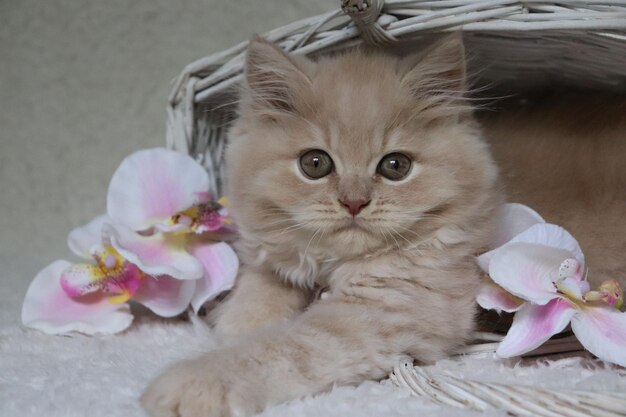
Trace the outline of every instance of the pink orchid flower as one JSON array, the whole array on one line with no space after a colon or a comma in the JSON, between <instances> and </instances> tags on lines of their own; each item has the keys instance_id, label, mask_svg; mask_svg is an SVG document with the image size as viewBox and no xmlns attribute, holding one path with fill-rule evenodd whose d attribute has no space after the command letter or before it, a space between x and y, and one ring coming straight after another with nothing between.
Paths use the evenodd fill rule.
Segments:
<instances>
[{"instance_id":1,"label":"pink orchid flower","mask_svg":"<svg viewBox=\"0 0 626 417\"><path fill-rule=\"evenodd\" d=\"M124 159L114 174L109 185L107 197L107 213L109 220L103 222L103 232L118 252L145 272L154 275L166 274L179 279L200 279L203 275L203 265L193 254L198 240L188 236L218 231L231 223L223 199L219 203L209 202L209 176L203 167L187 155L160 148L137 151Z\"/></svg>"},{"instance_id":2,"label":"pink orchid flower","mask_svg":"<svg viewBox=\"0 0 626 417\"><path fill-rule=\"evenodd\" d=\"M584 265L584 256L577 241L564 228L543 222L540 216L530 209L521 205L506 205L501 217L502 221L497 240L499 246L480 256L477 263L488 272L494 283L484 284L476 300L483 308L516 313L511 327L495 353L501 357L517 356L533 350L571 324L573 332L585 348L601 359L621 365L626 367L626 314L619 310L624 295L615 280L605 281L597 291L591 291L587 280L583 277Z\"/></svg>"},{"instance_id":3,"label":"pink orchid flower","mask_svg":"<svg viewBox=\"0 0 626 417\"><path fill-rule=\"evenodd\" d=\"M227 243L210 241L211 237L221 237L206 232L216 232L230 222L221 204L208 203L208 175L201 166L188 156L162 149L138 151L124 160L114 175L109 187L107 206L108 213L71 232L68 238L68 246L78 256L96 261L91 264L72 264L66 261L57 261L42 270L30 285L25 298L22 313L22 320L25 326L37 328L47 333L65 333L76 331L89 334L119 332L128 327L133 319L127 303L131 299L144 305L160 316L169 317L180 314L190 305L195 312L207 301L232 286L238 270L238 257Z\"/></svg>"},{"instance_id":4,"label":"pink orchid flower","mask_svg":"<svg viewBox=\"0 0 626 417\"><path fill-rule=\"evenodd\" d=\"M147 274L135 265L122 257L109 243L106 238L99 238L101 226L107 218L99 217L86 226L73 230L68 237L68 245L75 254L86 259L93 257L96 263L88 264L75 264L62 260L55 261L39 273L28 288L22 310L22 321L25 326L38 329L50 334L66 334L74 331L88 334L121 332L131 324L132 317L127 301L131 299L142 304L159 316L172 317L184 312L190 304L195 312L207 301L219 293L232 287L238 268L238 259L229 245L223 242L196 246L193 253L204 267L203 278L196 280L180 280L167 275L154 276Z\"/></svg>"}]
</instances>

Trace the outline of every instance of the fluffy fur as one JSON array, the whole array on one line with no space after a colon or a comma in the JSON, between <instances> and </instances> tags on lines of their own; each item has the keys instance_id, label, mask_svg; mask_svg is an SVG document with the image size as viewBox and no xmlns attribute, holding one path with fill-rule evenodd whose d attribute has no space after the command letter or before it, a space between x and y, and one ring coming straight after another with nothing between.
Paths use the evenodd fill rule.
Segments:
<instances>
[{"instance_id":1,"label":"fluffy fur","mask_svg":"<svg viewBox=\"0 0 626 417\"><path fill-rule=\"evenodd\" d=\"M198 359L179 364L156 380L141 399L146 408L153 416L248 416L272 404L330 389L335 384L351 384L386 376L401 355L408 354L425 363L439 359L463 344L472 331L475 311L474 298L480 278L473 257L489 240L495 210L501 201L497 188L497 169L463 98L465 73L464 55L461 36L451 36L422 55L398 61L390 57L356 51L314 62L288 56L272 45L257 40L250 45L246 70L247 88L242 97L240 115L231 132L227 160L230 194L235 219L242 235L237 247L243 265L236 289L218 310L216 328L225 335L249 334L245 338ZM307 179L298 168L298 157L309 149L323 149L334 159L335 171L320 180ZM376 174L377 163L390 152L403 152L413 159L411 174L401 181L391 182ZM339 202L346 199L372 201L354 219ZM309 304L315 286L328 288L324 297Z\"/></svg>"}]
</instances>

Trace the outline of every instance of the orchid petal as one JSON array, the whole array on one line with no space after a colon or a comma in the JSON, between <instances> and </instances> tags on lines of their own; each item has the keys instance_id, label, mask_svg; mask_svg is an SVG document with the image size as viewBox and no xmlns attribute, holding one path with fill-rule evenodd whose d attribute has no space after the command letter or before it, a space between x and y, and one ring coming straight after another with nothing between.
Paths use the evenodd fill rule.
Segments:
<instances>
[{"instance_id":1,"label":"orchid petal","mask_svg":"<svg viewBox=\"0 0 626 417\"><path fill-rule=\"evenodd\" d=\"M481 287L476 299L477 303L484 309L489 310L494 310L500 313L501 311L510 312L514 312L519 310L524 305L525 301L509 293L501 287L492 283L484 283Z\"/></svg>"},{"instance_id":2,"label":"orchid petal","mask_svg":"<svg viewBox=\"0 0 626 417\"><path fill-rule=\"evenodd\" d=\"M480 255L476 258L478 265L483 272L488 273L489 271L489 266L493 257L498 249L494 249L484 253Z\"/></svg>"},{"instance_id":3,"label":"orchid petal","mask_svg":"<svg viewBox=\"0 0 626 417\"><path fill-rule=\"evenodd\" d=\"M72 252L78 256L88 259L91 259L91 254L95 246L101 245L102 239L102 228L105 223L111 222L107 215L100 215L85 225L74 229L69 233L67 241L68 246Z\"/></svg>"},{"instance_id":4,"label":"orchid petal","mask_svg":"<svg viewBox=\"0 0 626 417\"><path fill-rule=\"evenodd\" d=\"M198 311L202 305L220 293L231 288L235 281L237 274L239 265L239 261L236 254L227 243L221 242L213 244L197 246L192 249L193 255L197 257L204 266L205 272L203 279L197 281L197 286L196 291L191 301L194 312Z\"/></svg>"},{"instance_id":5,"label":"orchid petal","mask_svg":"<svg viewBox=\"0 0 626 417\"><path fill-rule=\"evenodd\" d=\"M60 284L67 295L74 298L98 291L102 288L98 285L99 281L106 277L105 275L98 265L83 264L72 264L60 274Z\"/></svg>"},{"instance_id":6,"label":"orchid petal","mask_svg":"<svg viewBox=\"0 0 626 417\"><path fill-rule=\"evenodd\" d=\"M185 236L173 234L157 234L149 236L142 236L125 227L118 225L105 224L103 228L104 237L109 240L111 245L127 260L136 265L144 272L152 276L168 275L178 279L198 279L202 277L204 272L202 264L193 256L188 253L185 247Z\"/></svg>"},{"instance_id":7,"label":"orchid petal","mask_svg":"<svg viewBox=\"0 0 626 417\"><path fill-rule=\"evenodd\" d=\"M495 250L509 242L518 235L536 224L545 223L545 221L539 214L529 207L518 203L509 203L503 205L500 209L497 217L496 232L490 250L477 257L478 266L487 274L489 270L489 264L495 253Z\"/></svg>"},{"instance_id":8,"label":"orchid petal","mask_svg":"<svg viewBox=\"0 0 626 417\"><path fill-rule=\"evenodd\" d=\"M207 191L202 191L204 192L198 192L195 194L198 200L198 203L202 204L205 203L209 202L212 198L212 194Z\"/></svg>"},{"instance_id":9,"label":"orchid petal","mask_svg":"<svg viewBox=\"0 0 626 417\"><path fill-rule=\"evenodd\" d=\"M584 256L578 243L572 235L564 229L559 226L541 223L532 226L523 232L517 235L508 242L498 248L485 253L478 257L477 261L481 269L486 272L489 271L489 266L496 252L505 248L509 245L520 242L538 244L565 250L570 253L566 258L574 258L580 263L581 269L584 269Z\"/></svg>"},{"instance_id":10,"label":"orchid petal","mask_svg":"<svg viewBox=\"0 0 626 417\"><path fill-rule=\"evenodd\" d=\"M203 200L203 196L209 188L209 176L202 166L189 156L181 153L160 148L155 148L136 152L126 158L115 172L110 183L107 196L107 212L113 221L124 225L134 230L144 230L149 228L155 223L160 223L179 212L186 209Z\"/></svg>"},{"instance_id":11,"label":"orchid petal","mask_svg":"<svg viewBox=\"0 0 626 417\"><path fill-rule=\"evenodd\" d=\"M585 306L577 315L573 317L571 325L573 331L578 339L585 348L602 360L608 361L626 367L626 313L622 312L615 308L604 305Z\"/></svg>"},{"instance_id":12,"label":"orchid petal","mask_svg":"<svg viewBox=\"0 0 626 417\"><path fill-rule=\"evenodd\" d=\"M494 241L492 248L496 248L503 245L508 242L516 236L525 231L535 224L544 223L546 222L539 214L529 207L518 203L509 203L502 206L499 213Z\"/></svg>"},{"instance_id":13,"label":"orchid petal","mask_svg":"<svg viewBox=\"0 0 626 417\"><path fill-rule=\"evenodd\" d=\"M101 294L95 293L75 299L66 294L60 284L61 273L72 265L68 261L59 260L54 262L39 272L28 288L22 309L22 322L25 326L37 329L49 334L66 334L74 331L89 334L103 333L108 334L120 332L127 328L131 323L133 318L127 304L113 304Z\"/></svg>"},{"instance_id":14,"label":"orchid petal","mask_svg":"<svg viewBox=\"0 0 626 417\"><path fill-rule=\"evenodd\" d=\"M192 280L181 280L163 275L165 276L154 277L146 276L132 299L142 304L159 316L166 317L173 317L178 315L186 310L194 293L198 281Z\"/></svg>"},{"instance_id":15,"label":"orchid petal","mask_svg":"<svg viewBox=\"0 0 626 417\"><path fill-rule=\"evenodd\" d=\"M558 273L558 269L563 259L570 256L569 252L556 248L526 243L513 243L498 250L491 262L489 273L493 281L512 294L523 299L537 304L544 305L557 296L555 286L552 280Z\"/></svg>"},{"instance_id":16,"label":"orchid petal","mask_svg":"<svg viewBox=\"0 0 626 417\"><path fill-rule=\"evenodd\" d=\"M520 234L514 237L509 243L523 242L543 245L564 250L572 254L567 258L575 258L579 263L581 269L584 269L584 256L580 247L575 238L566 230L559 226L551 224L536 224Z\"/></svg>"},{"instance_id":17,"label":"orchid petal","mask_svg":"<svg viewBox=\"0 0 626 417\"><path fill-rule=\"evenodd\" d=\"M545 305L539 306L528 303L523 306L515 315L512 325L507 334L498 347L496 353L499 357L503 358L521 355L537 348L552 336L564 330L576 312L576 309L572 307L568 301L559 298L551 301Z\"/></svg>"}]
</instances>

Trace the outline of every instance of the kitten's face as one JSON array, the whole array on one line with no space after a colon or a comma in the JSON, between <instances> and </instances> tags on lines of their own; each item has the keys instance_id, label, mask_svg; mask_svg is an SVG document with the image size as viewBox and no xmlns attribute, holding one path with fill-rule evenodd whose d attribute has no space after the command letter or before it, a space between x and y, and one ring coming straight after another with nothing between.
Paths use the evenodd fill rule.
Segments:
<instances>
[{"instance_id":1,"label":"kitten's face","mask_svg":"<svg viewBox=\"0 0 626 417\"><path fill-rule=\"evenodd\" d=\"M389 57L356 53L317 62L290 60L270 45L257 42L251 46L247 70L249 91L243 98L240 118L233 129L227 159L234 214L244 233L252 233L266 241L327 249L330 255L352 255L387 246L405 246L419 242L440 227L447 215L459 210L463 204L471 204L472 197L492 186L495 175L487 152L459 99L462 92L463 64L462 47L459 40L446 43L421 60L398 62Z\"/></svg>"}]
</instances>

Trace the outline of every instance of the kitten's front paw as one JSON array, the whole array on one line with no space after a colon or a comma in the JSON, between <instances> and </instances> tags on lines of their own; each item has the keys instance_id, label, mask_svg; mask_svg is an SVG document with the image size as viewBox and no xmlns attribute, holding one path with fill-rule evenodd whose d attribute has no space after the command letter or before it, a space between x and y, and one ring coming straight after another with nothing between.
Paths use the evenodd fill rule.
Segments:
<instances>
[{"instance_id":1,"label":"kitten's front paw","mask_svg":"<svg viewBox=\"0 0 626 417\"><path fill-rule=\"evenodd\" d=\"M252 415L257 411L252 402L233 384L219 376L224 374L223 370L219 369L219 363L203 360L197 360L180 363L171 368L152 382L141 398L141 403L150 416L157 417L240 417ZM217 367L212 369L211 362Z\"/></svg>"}]
</instances>

